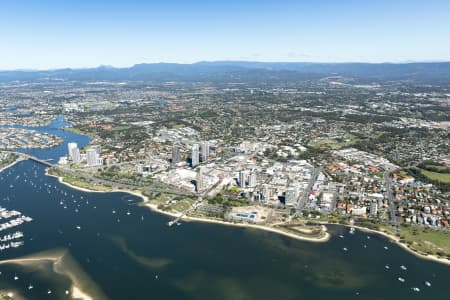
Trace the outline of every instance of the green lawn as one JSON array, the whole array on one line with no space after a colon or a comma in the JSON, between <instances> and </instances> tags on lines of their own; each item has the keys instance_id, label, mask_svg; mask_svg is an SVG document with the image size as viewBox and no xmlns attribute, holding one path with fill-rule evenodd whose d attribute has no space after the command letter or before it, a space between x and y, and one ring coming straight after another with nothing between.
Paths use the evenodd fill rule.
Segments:
<instances>
[{"instance_id":1,"label":"green lawn","mask_svg":"<svg viewBox=\"0 0 450 300\"><path fill-rule=\"evenodd\" d=\"M313 148L317 148L326 147L332 149L338 149L351 146L352 145L359 140L358 139L357 137L351 134L346 134L344 139L349 139L349 141L340 141L333 139L328 139L316 140L309 143L308 146L312 147Z\"/></svg>"},{"instance_id":2,"label":"green lawn","mask_svg":"<svg viewBox=\"0 0 450 300\"><path fill-rule=\"evenodd\" d=\"M183 199L184 200L180 200L175 204L171 206L171 209L180 212L182 212L186 210L191 206L194 201L193 200Z\"/></svg>"},{"instance_id":3,"label":"green lawn","mask_svg":"<svg viewBox=\"0 0 450 300\"><path fill-rule=\"evenodd\" d=\"M105 185L94 184L84 179L84 178L73 176L69 174L59 170L58 170L53 169L49 171L49 175L50 174L63 177L63 182L82 188L83 188L96 191L111 191L112 189L111 187L103 186Z\"/></svg>"},{"instance_id":4,"label":"green lawn","mask_svg":"<svg viewBox=\"0 0 450 300\"><path fill-rule=\"evenodd\" d=\"M116 126L112 128L112 131L122 131L130 129L133 126L129 126L126 125L122 126Z\"/></svg>"},{"instance_id":5,"label":"green lawn","mask_svg":"<svg viewBox=\"0 0 450 300\"><path fill-rule=\"evenodd\" d=\"M450 173L442 173L432 172L427 170L421 169L419 169L420 172L429 179L432 180L439 181L445 183L450 183Z\"/></svg>"},{"instance_id":6,"label":"green lawn","mask_svg":"<svg viewBox=\"0 0 450 300\"><path fill-rule=\"evenodd\" d=\"M111 189L112 188L101 185L91 183L82 178L74 177L66 175L63 177L63 181L72 185L83 188L96 191L111 191Z\"/></svg>"},{"instance_id":7,"label":"green lawn","mask_svg":"<svg viewBox=\"0 0 450 300\"><path fill-rule=\"evenodd\" d=\"M442 256L446 256L450 259L450 232L446 231L440 231L421 228L417 227L407 226L402 226L400 230L400 238L405 240L410 246L419 251L431 254L438 254Z\"/></svg>"},{"instance_id":8,"label":"green lawn","mask_svg":"<svg viewBox=\"0 0 450 300\"><path fill-rule=\"evenodd\" d=\"M183 128L186 126L182 124L175 124L177 125L173 125L172 128L177 129Z\"/></svg>"}]
</instances>

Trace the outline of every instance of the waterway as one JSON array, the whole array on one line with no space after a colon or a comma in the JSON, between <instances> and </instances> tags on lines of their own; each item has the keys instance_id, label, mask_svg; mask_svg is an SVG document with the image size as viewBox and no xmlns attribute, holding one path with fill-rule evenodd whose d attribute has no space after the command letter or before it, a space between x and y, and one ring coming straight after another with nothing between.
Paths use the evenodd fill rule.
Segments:
<instances>
[{"instance_id":1,"label":"waterway","mask_svg":"<svg viewBox=\"0 0 450 300\"><path fill-rule=\"evenodd\" d=\"M24 246L0 252L0 261L21 258L25 256L57 258L63 256L55 271L50 260L33 260L20 263L0 263L0 290L11 291L25 299L70 299L72 280L95 299L238 299L423 299L444 298L448 293L448 281L450 277L450 267L416 257L380 236L361 232L350 234L347 227L329 226L332 238L326 243L310 243L263 231L212 224L189 222L169 228L166 224L169 218L137 205L139 198L125 193L88 193L75 190L61 184L54 178L45 176L43 166L30 161L23 161L0 174L0 206L10 210L16 210L33 218L33 221L0 233L0 235L17 230L24 232ZM87 145L89 138L60 130L65 124L61 118L47 127L34 129L62 136L66 141L56 148L27 152L38 157L56 160L67 152L67 142L77 142L80 146ZM431 282L431 287L426 287L425 281ZM420 292L413 291L412 287L418 287ZM406 282L398 281L399 276Z\"/></svg>"}]
</instances>

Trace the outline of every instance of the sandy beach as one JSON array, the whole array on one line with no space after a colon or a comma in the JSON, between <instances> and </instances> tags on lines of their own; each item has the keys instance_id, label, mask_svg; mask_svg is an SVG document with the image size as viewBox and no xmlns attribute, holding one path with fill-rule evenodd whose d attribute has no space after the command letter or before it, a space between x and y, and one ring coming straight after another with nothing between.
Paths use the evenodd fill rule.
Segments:
<instances>
[{"instance_id":1,"label":"sandy beach","mask_svg":"<svg viewBox=\"0 0 450 300\"><path fill-rule=\"evenodd\" d=\"M364 232L372 233L381 235L385 237L389 240L393 242L412 254L420 258L429 260L445 264L450 265L450 260L449 260L445 258L440 258L436 256L432 255L426 255L419 253L414 250L410 248L405 244L401 242L400 241L399 237L389 234L385 232L375 230L359 226L343 225L349 227L353 227L360 230Z\"/></svg>"},{"instance_id":2,"label":"sandy beach","mask_svg":"<svg viewBox=\"0 0 450 300\"><path fill-rule=\"evenodd\" d=\"M312 242L325 242L329 240L330 235L327 231L324 236L319 238L314 238L304 237L287 232L281 230L273 227L266 226L253 224L241 223L233 223L225 221L214 219L202 218L187 216L185 216L181 219L184 221L188 221L210 223L219 224L221 225L239 227L250 228L272 232L300 240ZM175 213L163 211L158 209L156 205L148 203L143 203L142 205L147 207L156 212L171 216L175 218L179 216L179 213Z\"/></svg>"},{"instance_id":3,"label":"sandy beach","mask_svg":"<svg viewBox=\"0 0 450 300\"><path fill-rule=\"evenodd\" d=\"M50 261L53 265L53 270L57 273L68 276L72 282L71 287L71 292L72 298L76 299L87 300L93 300L94 298L90 295L82 290L79 283L77 278L74 274L67 270L62 271L58 269L58 265L60 265L65 254L64 250L58 250L53 253L45 252L47 253L38 254L26 257L6 260L0 261L0 265L3 264L16 264L25 266L30 265L35 265L40 263L44 261Z\"/></svg>"},{"instance_id":4,"label":"sandy beach","mask_svg":"<svg viewBox=\"0 0 450 300\"><path fill-rule=\"evenodd\" d=\"M184 221L192 221L199 222L212 223L230 226L240 227L251 228L272 232L293 238L300 240L312 242L325 242L329 240L330 234L326 231L326 227L324 227L325 235L319 238L312 238L299 236L292 233L286 232L276 228L260 225L241 223L233 223L225 221L217 220L213 219L185 216L181 219ZM181 214L179 213L168 212L157 208L157 205L148 203L148 197L144 195L139 191L113 189L110 191L97 191L75 186L71 184L67 183L63 181L63 177L50 174L49 175L46 169L46 175L57 178L60 183L70 187L74 189L86 192L104 193L113 192L122 192L134 195L142 198L144 200L138 205L143 206L151 209L151 210L171 217L176 218Z\"/></svg>"}]
</instances>

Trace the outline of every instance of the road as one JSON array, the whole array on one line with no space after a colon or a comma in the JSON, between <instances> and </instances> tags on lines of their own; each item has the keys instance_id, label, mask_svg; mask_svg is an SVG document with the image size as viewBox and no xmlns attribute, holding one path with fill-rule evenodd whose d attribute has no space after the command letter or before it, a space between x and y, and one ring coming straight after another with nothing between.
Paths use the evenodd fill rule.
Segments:
<instances>
[{"instance_id":1,"label":"road","mask_svg":"<svg viewBox=\"0 0 450 300\"><path fill-rule=\"evenodd\" d=\"M29 159L46 166L56 168L73 176L82 178L96 184L108 185L117 188L127 189L131 190L140 189L150 193L154 192L171 194L187 196L193 196L196 194L185 191L179 190L173 187L165 189L159 187L145 186L130 183L126 183L118 181L110 180L106 180L98 178L84 172L78 170L76 171L72 169L60 166L53 164L46 160L42 160L33 156L26 154L18 152L12 152L19 155L25 159Z\"/></svg>"},{"instance_id":2,"label":"road","mask_svg":"<svg viewBox=\"0 0 450 300\"><path fill-rule=\"evenodd\" d=\"M310 180L306 189L304 193L300 199L298 204L297 213L300 215L305 207L308 200L309 196L316 181L320 173L322 168L320 167L314 167Z\"/></svg>"},{"instance_id":3,"label":"road","mask_svg":"<svg viewBox=\"0 0 450 300\"><path fill-rule=\"evenodd\" d=\"M395 226L397 236L398 234L399 236L399 222L398 218L396 214L396 206L395 199L392 192L392 181L391 174L392 170L391 169L387 169L384 173L384 183L386 191L386 194L388 198L389 202L389 207L391 219L391 225Z\"/></svg>"}]
</instances>

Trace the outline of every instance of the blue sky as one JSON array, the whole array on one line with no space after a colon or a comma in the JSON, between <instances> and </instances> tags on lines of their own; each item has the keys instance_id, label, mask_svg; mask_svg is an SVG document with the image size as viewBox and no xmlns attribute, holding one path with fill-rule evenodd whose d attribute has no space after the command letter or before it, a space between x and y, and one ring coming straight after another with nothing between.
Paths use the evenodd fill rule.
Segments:
<instances>
[{"instance_id":1,"label":"blue sky","mask_svg":"<svg viewBox=\"0 0 450 300\"><path fill-rule=\"evenodd\" d=\"M361 61L374 62L433 61L450 60L450 0L436 0L292 0L245 0L209 1L179 0L149 1L55 0L0 0L0 69L42 69L68 67L88 67L107 65L122 67L145 62L173 62L188 63L206 60L295 61L333 62Z\"/></svg>"}]
</instances>

